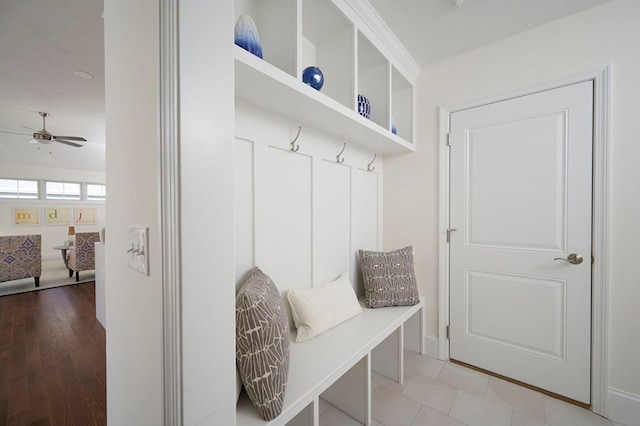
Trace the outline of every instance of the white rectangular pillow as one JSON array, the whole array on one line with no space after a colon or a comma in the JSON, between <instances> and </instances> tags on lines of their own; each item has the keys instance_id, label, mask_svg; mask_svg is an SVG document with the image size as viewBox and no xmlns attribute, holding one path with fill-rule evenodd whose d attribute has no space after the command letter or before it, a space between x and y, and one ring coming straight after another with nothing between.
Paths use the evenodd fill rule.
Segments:
<instances>
[{"instance_id":1,"label":"white rectangular pillow","mask_svg":"<svg viewBox=\"0 0 640 426\"><path fill-rule=\"evenodd\" d=\"M362 309L346 273L344 273L335 281L307 290L298 290L292 289L288 290L287 295L297 332L296 342L302 342L328 330L333 327L361 313Z\"/></svg>"}]
</instances>

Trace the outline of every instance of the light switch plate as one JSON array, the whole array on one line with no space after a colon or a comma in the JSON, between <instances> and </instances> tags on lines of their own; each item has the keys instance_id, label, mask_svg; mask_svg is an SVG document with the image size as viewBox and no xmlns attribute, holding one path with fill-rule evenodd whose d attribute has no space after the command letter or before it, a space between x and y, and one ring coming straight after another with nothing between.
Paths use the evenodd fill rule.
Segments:
<instances>
[{"instance_id":1,"label":"light switch plate","mask_svg":"<svg viewBox=\"0 0 640 426\"><path fill-rule=\"evenodd\" d=\"M128 235L129 237L129 246L127 250L128 255L128 263L129 267L145 275L149 276L148 238L149 228L135 227L129 227Z\"/></svg>"}]
</instances>

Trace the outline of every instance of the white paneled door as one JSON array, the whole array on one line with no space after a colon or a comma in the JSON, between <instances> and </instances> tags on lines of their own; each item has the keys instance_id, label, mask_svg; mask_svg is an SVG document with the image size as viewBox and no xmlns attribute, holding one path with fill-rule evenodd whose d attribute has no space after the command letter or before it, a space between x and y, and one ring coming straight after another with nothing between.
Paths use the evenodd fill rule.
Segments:
<instances>
[{"instance_id":1,"label":"white paneled door","mask_svg":"<svg viewBox=\"0 0 640 426\"><path fill-rule=\"evenodd\" d=\"M457 112L451 115L451 148L450 227L456 230L450 232L450 357L572 399L584 403L590 403L591 293L592 136L592 81L577 84Z\"/></svg>"}]
</instances>

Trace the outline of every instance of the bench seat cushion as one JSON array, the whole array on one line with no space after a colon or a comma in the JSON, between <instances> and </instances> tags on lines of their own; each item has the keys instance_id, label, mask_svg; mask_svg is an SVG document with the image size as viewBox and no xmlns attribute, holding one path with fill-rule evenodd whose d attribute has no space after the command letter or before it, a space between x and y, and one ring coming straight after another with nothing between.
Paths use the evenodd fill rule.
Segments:
<instances>
[{"instance_id":1,"label":"bench seat cushion","mask_svg":"<svg viewBox=\"0 0 640 426\"><path fill-rule=\"evenodd\" d=\"M255 266L249 273L248 278L239 290L236 299L236 363L246 392L261 417L265 420L270 420L281 414L287 382L290 352L290 343L289 324L285 307L281 296L271 279Z\"/></svg>"},{"instance_id":2,"label":"bench seat cushion","mask_svg":"<svg viewBox=\"0 0 640 426\"><path fill-rule=\"evenodd\" d=\"M362 310L350 281L345 273L336 280L318 287L306 290L298 290L292 289L288 290L287 295L295 325L297 330L296 342L302 342L328 330L345 321L360 314Z\"/></svg>"},{"instance_id":3,"label":"bench seat cushion","mask_svg":"<svg viewBox=\"0 0 640 426\"><path fill-rule=\"evenodd\" d=\"M407 306L414 305L420 302L414 268L413 247L409 246L401 249L389 252L380 252L361 250L358 253L365 291L365 303L368 308L375 308L389 306Z\"/></svg>"}]
</instances>

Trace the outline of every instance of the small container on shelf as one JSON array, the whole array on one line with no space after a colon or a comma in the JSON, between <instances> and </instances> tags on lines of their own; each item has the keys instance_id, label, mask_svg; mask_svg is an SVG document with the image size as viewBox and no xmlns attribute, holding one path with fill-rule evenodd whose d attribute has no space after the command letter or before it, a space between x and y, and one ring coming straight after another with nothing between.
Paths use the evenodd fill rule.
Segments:
<instances>
[{"instance_id":1,"label":"small container on shelf","mask_svg":"<svg viewBox=\"0 0 640 426\"><path fill-rule=\"evenodd\" d=\"M262 59L263 57L262 47L256 25L250 16L243 14L237 20L234 30L234 38L235 44L239 46Z\"/></svg>"},{"instance_id":2,"label":"small container on shelf","mask_svg":"<svg viewBox=\"0 0 640 426\"><path fill-rule=\"evenodd\" d=\"M370 117L371 111L371 107L370 102L367 97L361 94L358 94L357 99L357 110L360 115L368 119Z\"/></svg>"}]
</instances>

